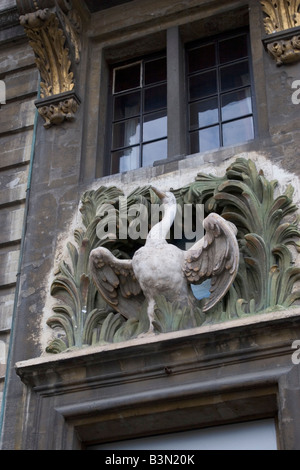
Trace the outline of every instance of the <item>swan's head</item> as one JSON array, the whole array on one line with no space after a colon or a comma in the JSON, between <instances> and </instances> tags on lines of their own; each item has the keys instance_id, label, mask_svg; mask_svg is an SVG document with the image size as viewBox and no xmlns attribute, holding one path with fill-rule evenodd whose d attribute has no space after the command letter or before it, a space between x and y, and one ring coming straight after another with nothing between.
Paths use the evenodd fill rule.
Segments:
<instances>
[{"instance_id":1,"label":"swan's head","mask_svg":"<svg viewBox=\"0 0 300 470\"><path fill-rule=\"evenodd\" d=\"M151 187L151 188L153 191L160 199L164 205L176 205L176 200L175 195L171 192L165 191L167 192L163 192L156 188L152 186Z\"/></svg>"}]
</instances>

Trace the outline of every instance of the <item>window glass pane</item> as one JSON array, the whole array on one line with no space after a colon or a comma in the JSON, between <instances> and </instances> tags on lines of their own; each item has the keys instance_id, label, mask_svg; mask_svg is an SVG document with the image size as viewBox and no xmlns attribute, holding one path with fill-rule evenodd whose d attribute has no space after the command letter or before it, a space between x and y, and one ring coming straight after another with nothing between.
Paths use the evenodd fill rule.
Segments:
<instances>
[{"instance_id":1,"label":"window glass pane","mask_svg":"<svg viewBox=\"0 0 300 470\"><path fill-rule=\"evenodd\" d=\"M167 107L167 87L165 84L163 85L156 86L146 89L144 93L144 112L146 113Z\"/></svg>"},{"instance_id":2,"label":"window glass pane","mask_svg":"<svg viewBox=\"0 0 300 470\"><path fill-rule=\"evenodd\" d=\"M221 64L239 59L249 56L248 55L247 35L242 35L226 40L220 41L219 46L220 62Z\"/></svg>"},{"instance_id":3,"label":"window glass pane","mask_svg":"<svg viewBox=\"0 0 300 470\"><path fill-rule=\"evenodd\" d=\"M167 68L166 57L165 57L154 60L145 63L145 86L167 80Z\"/></svg>"},{"instance_id":4,"label":"window glass pane","mask_svg":"<svg viewBox=\"0 0 300 470\"><path fill-rule=\"evenodd\" d=\"M246 86L250 84L250 79L249 66L248 61L244 61L239 63L221 68L221 85L222 91L229 90L237 87Z\"/></svg>"},{"instance_id":5,"label":"window glass pane","mask_svg":"<svg viewBox=\"0 0 300 470\"><path fill-rule=\"evenodd\" d=\"M191 50L188 53L188 69L189 73L192 73L216 66L216 61L215 44L210 44Z\"/></svg>"},{"instance_id":6,"label":"window glass pane","mask_svg":"<svg viewBox=\"0 0 300 470\"><path fill-rule=\"evenodd\" d=\"M118 68L114 70L114 93L122 92L128 90L142 86L141 85L141 63L136 63L129 66Z\"/></svg>"},{"instance_id":7,"label":"window glass pane","mask_svg":"<svg viewBox=\"0 0 300 470\"><path fill-rule=\"evenodd\" d=\"M216 126L204 129L197 132L190 133L190 141L191 153L195 153L202 152L215 149L220 147L219 126Z\"/></svg>"},{"instance_id":8,"label":"window glass pane","mask_svg":"<svg viewBox=\"0 0 300 470\"><path fill-rule=\"evenodd\" d=\"M156 139L167 136L167 115L166 111L161 111L163 112L153 113L145 116L144 120L143 131L143 142Z\"/></svg>"},{"instance_id":9,"label":"window glass pane","mask_svg":"<svg viewBox=\"0 0 300 470\"><path fill-rule=\"evenodd\" d=\"M250 90L248 87L247 89L234 92L222 96L222 120L229 120L234 119L238 117L244 116L252 113L252 106Z\"/></svg>"},{"instance_id":10,"label":"window glass pane","mask_svg":"<svg viewBox=\"0 0 300 470\"><path fill-rule=\"evenodd\" d=\"M129 118L140 114L140 96L141 92L138 91L133 93L122 95L116 96L114 99L114 120L119 120Z\"/></svg>"},{"instance_id":11,"label":"window glass pane","mask_svg":"<svg viewBox=\"0 0 300 470\"><path fill-rule=\"evenodd\" d=\"M127 171L136 169L140 167L139 158L139 146L137 147L130 148L122 151L112 152L112 172L113 174Z\"/></svg>"},{"instance_id":12,"label":"window glass pane","mask_svg":"<svg viewBox=\"0 0 300 470\"><path fill-rule=\"evenodd\" d=\"M231 424L218 425L205 428L187 431L135 438L121 441L104 443L87 447L87 450L101 450L120 451L124 450L128 452L143 450L145 449L154 451L159 450L173 451L184 450L201 450L205 451L218 450L278 450L277 439L276 424L273 418L262 419L262 420L242 422Z\"/></svg>"},{"instance_id":13,"label":"window glass pane","mask_svg":"<svg viewBox=\"0 0 300 470\"><path fill-rule=\"evenodd\" d=\"M140 142L140 121L137 117L136 119L131 119L127 121L121 122L113 125L113 149L122 148L120 147L125 147L137 144Z\"/></svg>"},{"instance_id":14,"label":"window glass pane","mask_svg":"<svg viewBox=\"0 0 300 470\"><path fill-rule=\"evenodd\" d=\"M190 100L195 100L210 95L217 93L217 74L215 69L211 71L207 72L190 77L189 82L189 94Z\"/></svg>"},{"instance_id":15,"label":"window glass pane","mask_svg":"<svg viewBox=\"0 0 300 470\"><path fill-rule=\"evenodd\" d=\"M230 122L223 125L223 145L226 146L234 145L252 140L254 137L253 117L249 117L243 119Z\"/></svg>"},{"instance_id":16,"label":"window glass pane","mask_svg":"<svg viewBox=\"0 0 300 470\"><path fill-rule=\"evenodd\" d=\"M158 160L166 159L167 157L167 139L166 139L148 144L143 145L143 167L149 166L153 165L154 162Z\"/></svg>"},{"instance_id":17,"label":"window glass pane","mask_svg":"<svg viewBox=\"0 0 300 470\"><path fill-rule=\"evenodd\" d=\"M211 98L209 99L203 100L199 102L193 103L190 106L190 126L191 130L202 127L205 127L214 124L218 122L219 115L218 110L218 98Z\"/></svg>"}]
</instances>

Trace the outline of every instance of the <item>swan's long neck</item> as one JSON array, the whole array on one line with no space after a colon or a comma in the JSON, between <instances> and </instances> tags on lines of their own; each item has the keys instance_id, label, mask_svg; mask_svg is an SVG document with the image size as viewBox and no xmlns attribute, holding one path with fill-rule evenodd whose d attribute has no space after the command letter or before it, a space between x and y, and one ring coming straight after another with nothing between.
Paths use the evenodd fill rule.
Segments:
<instances>
[{"instance_id":1,"label":"swan's long neck","mask_svg":"<svg viewBox=\"0 0 300 470\"><path fill-rule=\"evenodd\" d=\"M147 240L160 240L165 241L171 227L175 219L176 213L176 202L173 204L167 204L164 206L165 210L165 212L162 220L153 227L150 231L148 235Z\"/></svg>"}]
</instances>

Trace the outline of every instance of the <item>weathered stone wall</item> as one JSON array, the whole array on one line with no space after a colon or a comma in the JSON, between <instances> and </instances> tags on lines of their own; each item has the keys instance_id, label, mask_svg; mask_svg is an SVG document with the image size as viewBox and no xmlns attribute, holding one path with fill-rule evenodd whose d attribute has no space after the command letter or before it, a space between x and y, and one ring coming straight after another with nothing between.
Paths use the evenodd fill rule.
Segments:
<instances>
[{"instance_id":1,"label":"weathered stone wall","mask_svg":"<svg viewBox=\"0 0 300 470\"><path fill-rule=\"evenodd\" d=\"M0 224L1 228L0 243L0 403L1 405L14 305L23 228L26 196L30 163L32 148L35 111L34 101L37 95L38 81L38 73L35 65L33 52L28 43L23 30L18 23L18 17L14 0L2 0L0 7L0 80L4 81L6 88L6 104L2 104L0 108Z\"/></svg>"}]
</instances>

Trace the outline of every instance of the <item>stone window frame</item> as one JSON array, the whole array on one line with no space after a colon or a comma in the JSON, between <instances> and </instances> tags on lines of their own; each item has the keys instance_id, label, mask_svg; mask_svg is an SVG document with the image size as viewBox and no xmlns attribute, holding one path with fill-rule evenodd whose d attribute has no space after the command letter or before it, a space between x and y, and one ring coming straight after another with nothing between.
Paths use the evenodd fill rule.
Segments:
<instances>
[{"instance_id":1,"label":"stone window frame","mask_svg":"<svg viewBox=\"0 0 300 470\"><path fill-rule=\"evenodd\" d=\"M119 122L123 123L128 121L133 118L129 117L116 118L116 120L108 123L108 127L110 130L110 155L111 153L110 164L108 170L108 174L114 174L119 172L117 171L113 171L113 161L112 154L121 151L125 148L139 148L138 155L139 153L139 165L136 169L143 167L142 160L143 153L142 149L145 144L150 144L161 141L167 141L167 136L152 136L152 138L144 139L143 126L142 122L145 117L154 114L154 113L167 112L167 107L163 104L155 110L146 111L142 103L144 94L147 89L152 89L156 86L165 86L167 89L167 78L156 83L152 83L149 85L143 83L143 72L145 64L160 59L166 59L166 54L164 50L155 54L140 57L121 64L114 64L111 68L110 74L111 76L110 80L112 84L111 88L112 88L109 99L110 99L109 108L113 107L113 100L119 96L137 91L141 93L140 102L140 107L139 111L135 113L133 117L140 120L140 125L138 133L139 134L138 141L133 144L129 144L119 147L117 150L113 149L112 142L112 125ZM115 75L116 71L127 68L128 67L140 64L140 86L129 90L118 92L114 92Z\"/></svg>"},{"instance_id":2,"label":"stone window frame","mask_svg":"<svg viewBox=\"0 0 300 470\"><path fill-rule=\"evenodd\" d=\"M181 39L180 30L178 26L174 26L163 31L164 40L158 47L159 39L154 38L154 42L157 43L154 50L150 49L154 46L150 46L152 34L143 38L141 42L141 53L137 55L133 46L133 51L127 53L131 55L128 61L138 60L142 57L149 56L165 51L167 58L167 75L168 129L167 133L168 139L168 144L167 159L163 160L163 163L184 158L187 154L187 133L185 87L185 74L184 45ZM119 62L121 63L123 51L118 54L118 49L116 46L112 52L109 48L104 51L107 80L109 83L110 69ZM112 120L110 102L105 104L106 112L106 128L105 151L103 155L110 155L111 145L110 137L111 133L110 128ZM106 175L110 175L110 161L103 156L101 160L104 161L104 167L98 167L98 176L102 175L101 171ZM108 95L111 96L110 85L108 82ZM179 97L179 100L174 100L174 96ZM172 115L172 119L168 118ZM157 164L161 163L158 160Z\"/></svg>"},{"instance_id":3,"label":"stone window frame","mask_svg":"<svg viewBox=\"0 0 300 470\"><path fill-rule=\"evenodd\" d=\"M229 124L231 121L237 121L244 117L251 117L253 125L253 138L239 142L243 144L251 142L256 139L257 133L257 124L253 72L249 27L244 27L218 34L211 37L205 38L199 41L194 41L185 45L186 61L188 62L187 54L191 51L199 48L203 49L208 46L213 45L218 48L223 41L236 41L242 36L246 37L248 54L236 59L231 59L226 62L222 63L219 50L218 51L215 64L209 66L204 69L189 72L187 63L186 64L186 81L191 78L207 71L216 70L217 72L216 80L217 88L214 93L199 97L187 97L187 107L195 102L207 99L211 99L212 97L218 101L218 118L212 123L199 124L193 127L189 121L188 130L188 138L192 132L204 129L211 128L215 125L220 126L218 131L220 143L219 147L209 150L213 152L229 146L234 146L234 143L227 145L224 142L224 134L223 125ZM220 75L222 68L246 61L247 60L249 68L249 84L245 85L233 85L233 92L247 88L250 90L249 97L251 101L251 108L246 115L242 116L237 115L227 119L223 114L221 110L223 97L232 91L222 90L221 77ZM190 141L188 144L188 153L192 155L196 153L191 150L192 145Z\"/></svg>"},{"instance_id":4,"label":"stone window frame","mask_svg":"<svg viewBox=\"0 0 300 470\"><path fill-rule=\"evenodd\" d=\"M200 15L196 12L195 17L189 16L179 18L176 22L156 23L153 28L138 29L132 33L125 28L103 35L96 34L96 23L90 36L90 72L86 86L90 89L100 89L100 97L96 99L93 94L86 104L86 109L89 110L85 123L84 161L82 162L81 181L85 182L110 175L108 159L110 152L110 144L106 136L110 135L107 123L111 120L108 109L109 74L111 65L145 55L149 55L165 49L168 55L174 54L169 66L179 67L182 78L169 87L174 90L184 81L185 67L183 54L184 44L214 36L214 31L204 32L202 36L197 35L199 19ZM251 40L251 50L254 88L253 92L255 96L254 105L256 127L254 140L234 147L222 148L211 153L212 159L218 161L220 152L232 153L233 149L256 149L257 139L269 136L269 132L266 108L260 104L266 102L266 88L262 77L263 73L264 51L261 39L257 34L257 24L262 21L260 5L251 1L242 6L242 14L239 9L234 22L228 31L248 26ZM154 166L163 167L155 172L162 173L164 167L175 168L179 161L189 157L187 137L186 99L183 93L178 92L181 101L169 112L174 118L174 123L168 130L169 147L168 152L168 159L158 162ZM244 15L248 14L248 22L239 19ZM226 14L232 12L231 8L226 8ZM172 44L171 52L166 49ZM202 21L210 21L209 17Z\"/></svg>"},{"instance_id":5,"label":"stone window frame","mask_svg":"<svg viewBox=\"0 0 300 470\"><path fill-rule=\"evenodd\" d=\"M154 161L154 166L171 161L183 159L188 155L192 155L189 140L189 134L190 134L188 114L189 101L188 97L187 84L189 76L187 68L187 55L189 50L196 45L205 47L205 45L218 42L225 39L233 39L243 34L247 35L249 72L252 107L251 115L253 120L254 134L253 139L241 143L241 145L251 142L256 139L257 133L257 124L254 85L249 27L238 28L190 42L183 41L179 27L173 27L166 30L166 48L156 52L158 56L166 54L167 60L167 110L168 124L167 141L168 147L166 159ZM112 99L114 95L113 88L113 71L120 66L125 67L138 61L149 60L151 55L145 55L138 57L133 57L120 64L114 63L110 65L110 73L109 98L107 118L107 155L110 155L112 150L111 139L112 132L111 128L113 120L112 115ZM111 161L106 163L104 173L108 175L115 173L111 173ZM212 152L223 149L224 145L221 142L220 146L215 148ZM219 84L217 94L219 101L221 94ZM220 130L222 120L219 115L219 122ZM154 58L156 54L151 54Z\"/></svg>"}]
</instances>

